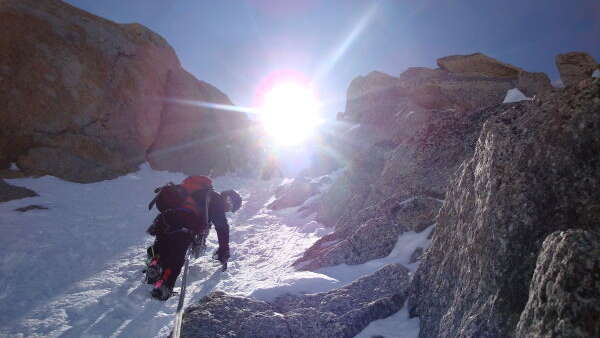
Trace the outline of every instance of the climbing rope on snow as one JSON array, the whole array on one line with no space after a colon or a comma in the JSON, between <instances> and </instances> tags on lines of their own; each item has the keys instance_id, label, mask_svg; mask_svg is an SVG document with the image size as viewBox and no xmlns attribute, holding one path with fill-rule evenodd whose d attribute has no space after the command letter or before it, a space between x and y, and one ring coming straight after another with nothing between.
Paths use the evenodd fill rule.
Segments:
<instances>
[{"instance_id":1,"label":"climbing rope on snow","mask_svg":"<svg viewBox=\"0 0 600 338\"><path fill-rule=\"evenodd\" d=\"M184 267L182 278L182 283L176 314L175 322L172 337L175 338L179 338L181 329L183 312L183 307L185 299L189 261L191 254L191 246L189 246L186 252Z\"/></svg>"},{"instance_id":2,"label":"climbing rope on snow","mask_svg":"<svg viewBox=\"0 0 600 338\"><path fill-rule=\"evenodd\" d=\"M203 246L205 247L205 242L203 241L200 245L200 249L198 246L194 246L193 242L189 245L186 251L185 258L184 268L182 278L182 284L176 314L175 322L172 337L175 338L179 338L180 336L182 321L183 312L183 308L185 297L187 282L188 268L191 257L193 254L197 259L200 252L204 250L205 248L201 248ZM209 219L208 215L209 209L209 205L211 198L210 191L207 191L206 195L205 204L205 223L206 229L208 229L209 223Z\"/></svg>"}]
</instances>

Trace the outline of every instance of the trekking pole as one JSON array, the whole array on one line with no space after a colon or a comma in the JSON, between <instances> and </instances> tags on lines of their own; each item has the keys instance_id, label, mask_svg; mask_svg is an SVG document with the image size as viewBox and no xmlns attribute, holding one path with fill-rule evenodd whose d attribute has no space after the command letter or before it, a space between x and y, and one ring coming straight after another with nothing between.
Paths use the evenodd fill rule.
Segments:
<instances>
[{"instance_id":1,"label":"trekking pole","mask_svg":"<svg viewBox=\"0 0 600 338\"><path fill-rule=\"evenodd\" d=\"M183 311L183 307L185 299L186 287L187 281L187 277L189 262L191 251L191 244L186 251L183 275L182 278L182 283L180 295L177 308L175 322L172 337L174 338L178 338L180 337L182 321Z\"/></svg>"}]
</instances>

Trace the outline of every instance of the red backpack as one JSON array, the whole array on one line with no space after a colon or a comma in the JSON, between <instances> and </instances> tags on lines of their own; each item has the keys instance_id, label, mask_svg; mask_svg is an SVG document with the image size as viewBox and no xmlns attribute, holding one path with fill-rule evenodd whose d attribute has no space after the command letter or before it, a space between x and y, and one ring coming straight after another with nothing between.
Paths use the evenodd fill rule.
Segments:
<instances>
[{"instance_id":1,"label":"red backpack","mask_svg":"<svg viewBox=\"0 0 600 338\"><path fill-rule=\"evenodd\" d=\"M156 195L148 205L149 211L155 205L160 212L164 212L170 209L185 208L190 209L198 215L202 217L203 213L199 208L200 198L206 196L206 193L212 190L212 180L206 176L188 176L180 185L176 185L170 182L163 186L155 189Z\"/></svg>"},{"instance_id":2,"label":"red backpack","mask_svg":"<svg viewBox=\"0 0 600 338\"><path fill-rule=\"evenodd\" d=\"M164 222L165 216L171 213L193 212L202 226L195 228L199 225L192 226L198 231L203 229L207 230L208 214L208 203L210 203L210 191L212 191L212 183L211 179L205 176L189 176L181 184L177 185L170 182L163 186L155 189L156 195L148 206L151 210L155 205L160 212L148 231L152 235L169 230L169 226L165 226ZM201 211L201 206L205 207Z\"/></svg>"}]
</instances>

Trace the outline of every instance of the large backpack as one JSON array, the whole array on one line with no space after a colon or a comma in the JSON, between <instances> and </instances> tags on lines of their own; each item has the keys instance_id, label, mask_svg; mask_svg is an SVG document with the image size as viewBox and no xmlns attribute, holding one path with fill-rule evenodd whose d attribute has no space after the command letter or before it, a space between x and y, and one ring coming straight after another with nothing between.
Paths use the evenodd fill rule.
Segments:
<instances>
[{"instance_id":1,"label":"large backpack","mask_svg":"<svg viewBox=\"0 0 600 338\"><path fill-rule=\"evenodd\" d=\"M202 228L208 228L208 199L209 194L212 190L212 183L211 179L205 176L189 176L179 186L171 182L161 187L155 189L155 196L148 206L151 210L155 205L162 214L157 216L157 221L163 213L164 214L179 209L187 209L197 215L202 225ZM155 229L151 232L160 232L162 227L159 222L150 227Z\"/></svg>"},{"instance_id":2,"label":"large backpack","mask_svg":"<svg viewBox=\"0 0 600 338\"><path fill-rule=\"evenodd\" d=\"M206 176L189 176L179 185L170 182L163 186L155 189L154 191L156 195L151 201L148 207L150 211L155 205L160 212L165 212L166 210L180 208L188 208L195 212L200 213L199 204L204 201L206 193L212 190L212 180Z\"/></svg>"},{"instance_id":3,"label":"large backpack","mask_svg":"<svg viewBox=\"0 0 600 338\"><path fill-rule=\"evenodd\" d=\"M164 212L168 210L173 209L181 208L183 204L187 197L187 191L181 186L170 182L165 185L161 187L156 188L154 191L156 195L151 201L148 206L149 210L155 206L160 212Z\"/></svg>"}]
</instances>

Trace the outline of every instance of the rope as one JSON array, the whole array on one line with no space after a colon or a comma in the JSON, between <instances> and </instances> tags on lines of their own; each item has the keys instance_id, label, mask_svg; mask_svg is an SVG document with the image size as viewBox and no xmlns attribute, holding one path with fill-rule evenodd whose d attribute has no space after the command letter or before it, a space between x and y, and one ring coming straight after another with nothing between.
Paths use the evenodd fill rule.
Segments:
<instances>
[{"instance_id":1,"label":"rope","mask_svg":"<svg viewBox=\"0 0 600 338\"><path fill-rule=\"evenodd\" d=\"M193 245L191 243L186 250L184 268L182 278L182 284L178 303L174 327L172 335L173 338L180 338L182 321L183 311L183 305L184 307L187 280L189 261L191 257L192 253L192 249ZM210 191L207 191L206 197L205 216L206 224L208 227L208 207L210 200Z\"/></svg>"},{"instance_id":2,"label":"rope","mask_svg":"<svg viewBox=\"0 0 600 338\"><path fill-rule=\"evenodd\" d=\"M180 337L182 321L183 311L183 307L185 299L188 269L191 249L191 245L187 248L185 260L184 269L182 279L182 284L178 304L176 314L175 322L172 337L174 338L178 338Z\"/></svg>"}]
</instances>

